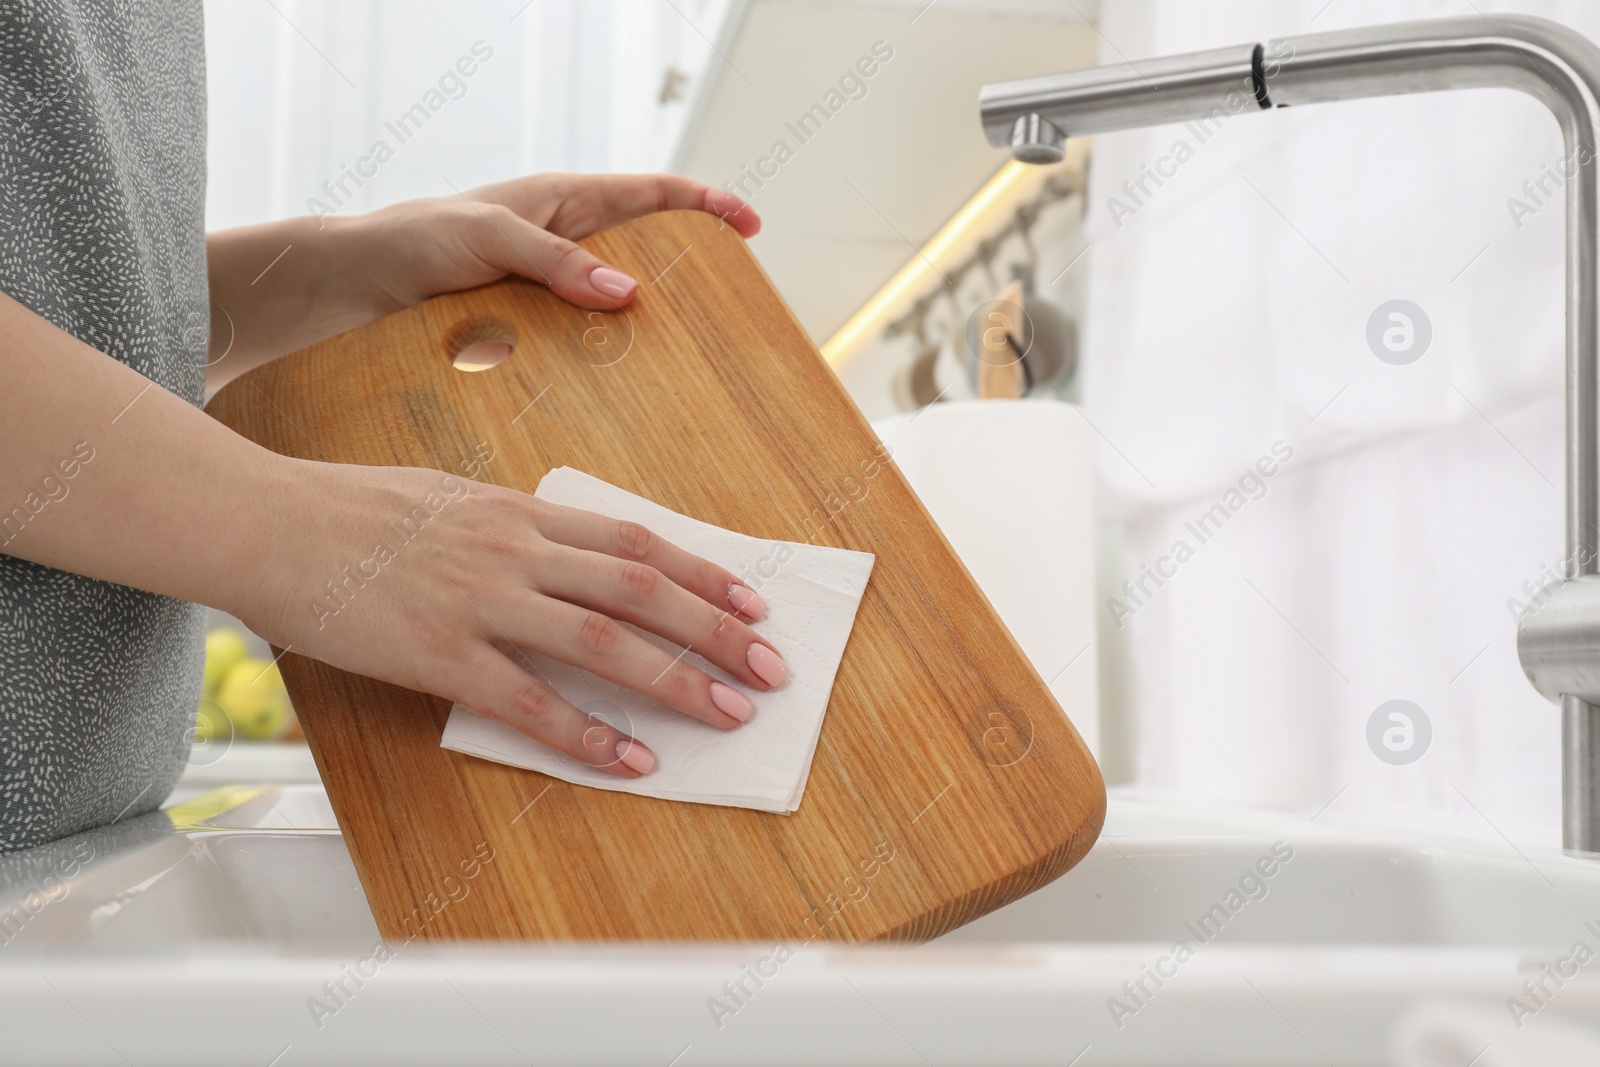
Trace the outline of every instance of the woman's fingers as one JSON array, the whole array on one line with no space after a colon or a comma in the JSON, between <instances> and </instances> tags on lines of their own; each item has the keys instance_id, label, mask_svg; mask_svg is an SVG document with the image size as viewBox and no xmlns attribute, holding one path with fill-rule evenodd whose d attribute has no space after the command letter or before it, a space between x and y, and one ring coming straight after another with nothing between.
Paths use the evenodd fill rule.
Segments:
<instances>
[{"instance_id":1,"label":"woman's fingers","mask_svg":"<svg viewBox=\"0 0 1600 1067\"><path fill-rule=\"evenodd\" d=\"M684 654L668 652L647 641L607 615L562 600L530 593L526 602L512 602L494 625L515 645L534 650L614 682L717 728L730 729L747 720L753 710L750 701L731 687L717 681L684 661Z\"/></svg>"},{"instance_id":2,"label":"woman's fingers","mask_svg":"<svg viewBox=\"0 0 1600 1067\"><path fill-rule=\"evenodd\" d=\"M580 247L574 242L613 225L659 211L673 209L700 210L716 216L744 237L754 236L761 224L753 209L738 195L675 175L550 175L533 176L481 187L458 199L417 202L386 210L396 226L412 236L406 255L413 281L396 285L392 297L407 306L435 293L457 291L512 273L544 284L564 299L586 309L613 310L628 304L637 292L638 280Z\"/></svg>"},{"instance_id":3,"label":"woman's fingers","mask_svg":"<svg viewBox=\"0 0 1600 1067\"><path fill-rule=\"evenodd\" d=\"M621 307L631 299L639 284L634 278L608 265L575 243L532 224L508 208L491 205L481 211L476 253L495 268L544 284L564 299L581 307L606 310Z\"/></svg>"},{"instance_id":4,"label":"woman's fingers","mask_svg":"<svg viewBox=\"0 0 1600 1067\"><path fill-rule=\"evenodd\" d=\"M637 778L653 770L656 758L645 745L569 704L547 684L485 643L480 654L464 663L463 679L468 686L463 704L477 712L505 722L548 747L567 754L587 764L625 778Z\"/></svg>"},{"instance_id":5,"label":"woman's fingers","mask_svg":"<svg viewBox=\"0 0 1600 1067\"><path fill-rule=\"evenodd\" d=\"M544 174L529 178L515 179L483 187L471 194L484 202L506 205L536 224L575 241L606 228L661 210L700 210L717 216L745 238L752 237L760 230L761 221L754 208L737 194L674 174L630 174L602 175Z\"/></svg>"},{"instance_id":6,"label":"woman's fingers","mask_svg":"<svg viewBox=\"0 0 1600 1067\"><path fill-rule=\"evenodd\" d=\"M719 217L746 238L755 235L761 224L753 209L737 195L677 175L544 175L539 182L513 181L478 189L474 203L479 223L478 255L491 266L541 282L568 301L586 308L609 310L628 304L637 289L637 280L582 249L575 241L605 228L661 210L678 209L701 210ZM541 203L554 200L553 210Z\"/></svg>"},{"instance_id":7,"label":"woman's fingers","mask_svg":"<svg viewBox=\"0 0 1600 1067\"><path fill-rule=\"evenodd\" d=\"M594 201L592 210L586 213L592 217L594 231L658 211L675 209L700 210L715 215L731 226L742 236L748 238L759 232L761 222L754 209L739 196L724 189L711 187L679 175L661 174L598 175L587 181L580 195L590 195ZM550 223L553 230L579 237L588 235L565 228L560 209Z\"/></svg>"},{"instance_id":8,"label":"woman's fingers","mask_svg":"<svg viewBox=\"0 0 1600 1067\"><path fill-rule=\"evenodd\" d=\"M727 610L749 620L758 620L766 614L767 606L758 593L728 571L674 545L637 523L613 519L596 513L541 501L540 530L551 541L655 568L676 584L720 610Z\"/></svg>"},{"instance_id":9,"label":"woman's fingers","mask_svg":"<svg viewBox=\"0 0 1600 1067\"><path fill-rule=\"evenodd\" d=\"M779 655L750 628L727 610L718 608L680 586L650 564L556 544L549 565L539 578L540 592L638 626L693 651L746 684L765 689L775 686L787 672Z\"/></svg>"}]
</instances>

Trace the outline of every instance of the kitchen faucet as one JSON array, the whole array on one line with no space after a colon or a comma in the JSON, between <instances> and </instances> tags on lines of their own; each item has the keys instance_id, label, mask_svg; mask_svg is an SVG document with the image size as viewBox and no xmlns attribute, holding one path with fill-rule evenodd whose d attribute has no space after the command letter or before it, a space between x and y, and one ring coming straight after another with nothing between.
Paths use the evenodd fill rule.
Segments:
<instances>
[{"instance_id":1,"label":"kitchen faucet","mask_svg":"<svg viewBox=\"0 0 1600 1067\"><path fill-rule=\"evenodd\" d=\"M1563 580L1541 592L1518 624L1518 655L1535 689L1562 708L1563 848L1600 859L1600 553L1600 434L1597 430L1597 347L1600 343L1600 184L1595 151L1600 139L1600 48L1567 26L1535 17L1496 14L1401 23L1310 35L986 85L979 94L985 136L1026 164L1061 161L1068 137L1185 121L1217 122L1246 111L1429 91L1488 87L1519 88L1546 103L1560 124L1572 173L1566 182L1566 450L1565 527L1567 554Z\"/></svg>"}]
</instances>

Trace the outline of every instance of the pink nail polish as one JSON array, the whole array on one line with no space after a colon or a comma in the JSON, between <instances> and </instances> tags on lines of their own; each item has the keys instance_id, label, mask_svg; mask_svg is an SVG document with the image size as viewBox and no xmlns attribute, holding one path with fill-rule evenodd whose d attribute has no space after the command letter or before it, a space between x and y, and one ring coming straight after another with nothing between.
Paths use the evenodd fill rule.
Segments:
<instances>
[{"instance_id":1,"label":"pink nail polish","mask_svg":"<svg viewBox=\"0 0 1600 1067\"><path fill-rule=\"evenodd\" d=\"M637 282L631 277L613 268L601 266L592 270L589 275L589 283L597 290L611 296L624 297L632 293L637 286Z\"/></svg>"},{"instance_id":2,"label":"pink nail polish","mask_svg":"<svg viewBox=\"0 0 1600 1067\"><path fill-rule=\"evenodd\" d=\"M775 686L782 682L787 673L787 666L778 654L765 645L758 642L750 644L747 654L747 662L754 673L770 686Z\"/></svg>"},{"instance_id":3,"label":"pink nail polish","mask_svg":"<svg viewBox=\"0 0 1600 1067\"><path fill-rule=\"evenodd\" d=\"M748 720L753 710L753 705L744 695L724 683L712 681L710 685L710 695L713 705L730 717L742 723Z\"/></svg>"},{"instance_id":4,"label":"pink nail polish","mask_svg":"<svg viewBox=\"0 0 1600 1067\"><path fill-rule=\"evenodd\" d=\"M630 739L624 739L617 744L616 757L625 766L641 775L647 774L655 767L655 759L652 753L641 744Z\"/></svg>"},{"instance_id":5,"label":"pink nail polish","mask_svg":"<svg viewBox=\"0 0 1600 1067\"><path fill-rule=\"evenodd\" d=\"M767 605L763 598L753 590L739 583L730 583L728 590L728 600L734 610L752 619L760 620L767 614Z\"/></svg>"}]
</instances>

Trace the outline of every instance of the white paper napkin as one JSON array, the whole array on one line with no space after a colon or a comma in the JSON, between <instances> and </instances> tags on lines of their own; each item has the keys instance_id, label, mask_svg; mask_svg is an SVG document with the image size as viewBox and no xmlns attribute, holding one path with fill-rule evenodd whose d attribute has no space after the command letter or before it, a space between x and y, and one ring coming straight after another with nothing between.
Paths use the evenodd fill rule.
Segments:
<instances>
[{"instance_id":1,"label":"white paper napkin","mask_svg":"<svg viewBox=\"0 0 1600 1067\"><path fill-rule=\"evenodd\" d=\"M756 707L749 721L728 732L685 716L649 698L533 651L525 653L543 678L570 703L641 740L657 756L657 768L643 777L628 780L596 769L546 747L501 722L483 717L456 703L440 743L445 748L543 773L576 784L673 800L745 807L788 815L800 805L832 685L875 559L872 554L797 543L760 540L689 518L574 469L563 467L546 474L533 495L541 499L637 522L683 549L723 566L757 591L768 604L768 616L751 627L780 651L790 671L774 691L755 691L690 651L683 660L747 695ZM681 648L631 626L635 633L676 655Z\"/></svg>"}]
</instances>

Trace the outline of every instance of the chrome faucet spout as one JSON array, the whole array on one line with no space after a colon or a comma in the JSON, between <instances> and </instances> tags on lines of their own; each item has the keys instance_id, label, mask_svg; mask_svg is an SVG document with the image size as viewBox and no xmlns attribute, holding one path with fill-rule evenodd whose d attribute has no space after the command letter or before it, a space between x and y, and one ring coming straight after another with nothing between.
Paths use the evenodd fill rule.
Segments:
<instances>
[{"instance_id":1,"label":"chrome faucet spout","mask_svg":"<svg viewBox=\"0 0 1600 1067\"><path fill-rule=\"evenodd\" d=\"M1402 23L1279 39L1231 48L987 85L980 91L980 112L987 139L1026 163L1059 160L1066 138L1165 123L1219 121L1242 112L1411 93L1486 87L1516 88L1542 100L1557 118L1575 174L1566 183L1566 533L1568 572L1560 584L1537 597L1540 606L1524 615L1518 627L1519 658L1534 688L1559 703L1563 719L1563 845L1569 851L1600 856L1600 577L1600 437L1597 362L1600 341L1600 179L1595 146L1600 143L1600 48L1567 26L1537 17L1500 14Z\"/></svg>"}]
</instances>

